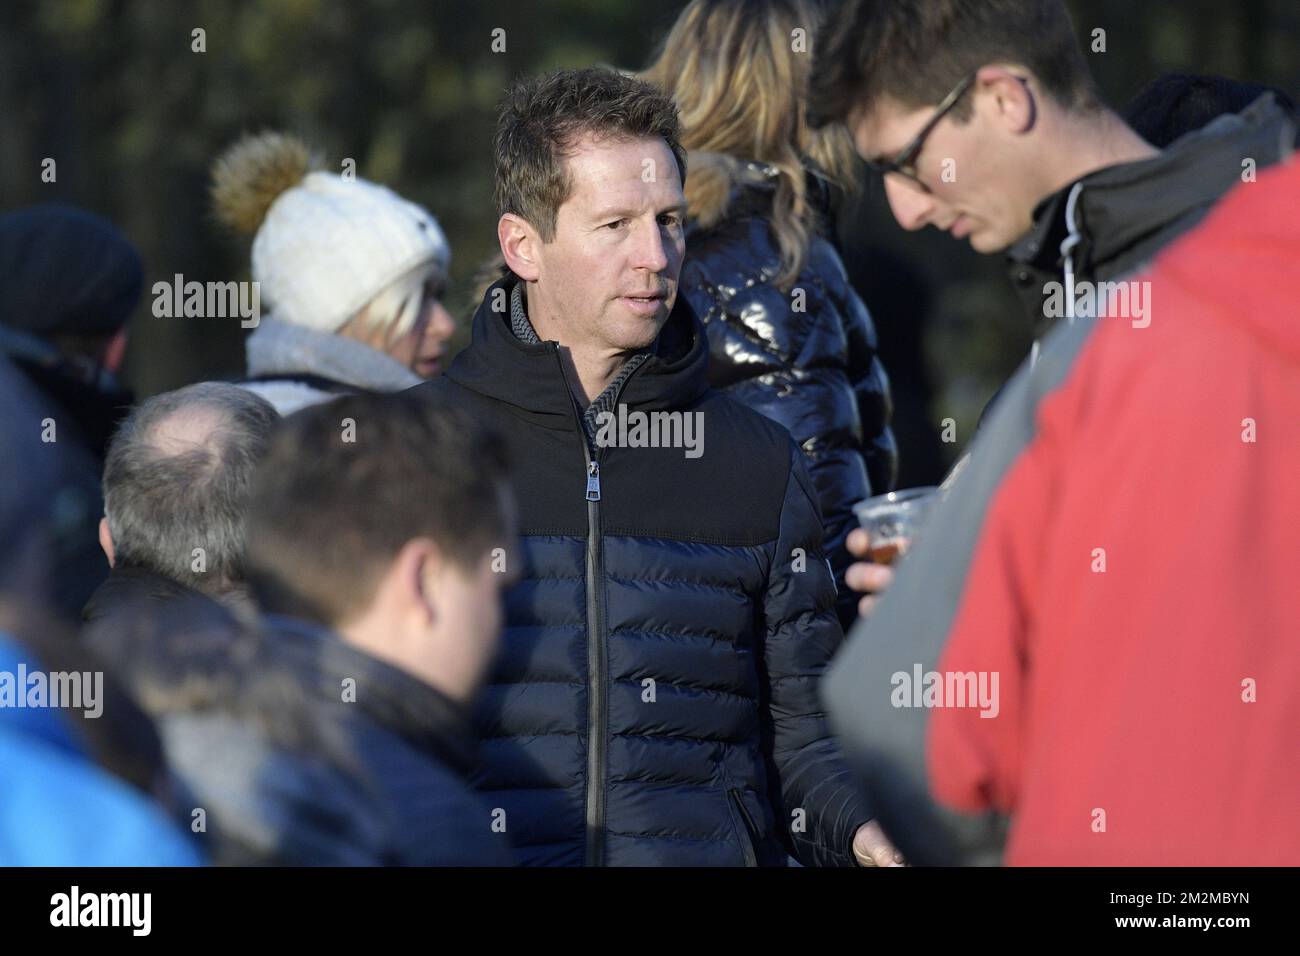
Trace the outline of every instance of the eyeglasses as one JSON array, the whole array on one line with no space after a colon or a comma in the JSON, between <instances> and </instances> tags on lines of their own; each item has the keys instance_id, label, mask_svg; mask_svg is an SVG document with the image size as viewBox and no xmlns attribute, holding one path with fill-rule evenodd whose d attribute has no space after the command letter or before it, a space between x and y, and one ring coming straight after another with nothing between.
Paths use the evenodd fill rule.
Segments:
<instances>
[{"instance_id":1,"label":"eyeglasses","mask_svg":"<svg viewBox=\"0 0 1300 956\"><path fill-rule=\"evenodd\" d=\"M904 176L925 192L930 193L930 188L919 179L915 164L927 138L940 121L950 112L976 79L976 75L972 73L963 79L940 103L935 113L910 143L892 160L882 162L871 160L866 161L866 166L883 177L894 172Z\"/></svg>"}]
</instances>

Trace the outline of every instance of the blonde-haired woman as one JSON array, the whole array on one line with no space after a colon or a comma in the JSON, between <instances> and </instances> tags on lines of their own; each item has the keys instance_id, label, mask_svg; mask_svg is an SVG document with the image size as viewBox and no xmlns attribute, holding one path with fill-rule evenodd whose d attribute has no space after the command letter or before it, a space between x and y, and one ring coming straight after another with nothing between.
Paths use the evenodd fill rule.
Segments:
<instances>
[{"instance_id":1,"label":"blonde-haired woman","mask_svg":"<svg viewBox=\"0 0 1300 956\"><path fill-rule=\"evenodd\" d=\"M431 213L377 184L322 171L302 140L274 132L242 138L214 163L212 193L216 217L235 231L252 234L252 278L260 284L261 303L266 312L246 341L248 378L241 384L264 397L283 415L346 392L403 390L433 376L445 366L447 342L455 331L455 323L441 303L451 252L441 229Z\"/></svg>"},{"instance_id":2,"label":"blonde-haired woman","mask_svg":"<svg viewBox=\"0 0 1300 956\"><path fill-rule=\"evenodd\" d=\"M813 132L806 122L804 95L820 7L804 0L693 0L678 18L655 61L642 76L671 92L680 111L689 170L685 189L690 215L680 289L704 322L710 339L711 384L785 425L801 445L820 496L827 550L840 590L840 616L846 628L856 615L857 597L842 579L851 559L843 541L855 523L851 504L892 488L898 455L889 424L891 409L887 377L876 355L876 336L868 312L848 281L841 259L830 239L830 189L854 187L858 163L846 130L837 127Z\"/></svg>"}]
</instances>

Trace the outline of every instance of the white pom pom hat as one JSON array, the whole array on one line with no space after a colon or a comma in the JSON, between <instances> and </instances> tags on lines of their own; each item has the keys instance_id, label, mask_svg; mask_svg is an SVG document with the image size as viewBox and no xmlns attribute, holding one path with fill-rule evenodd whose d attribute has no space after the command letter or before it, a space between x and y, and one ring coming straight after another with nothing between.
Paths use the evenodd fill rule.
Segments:
<instances>
[{"instance_id":1,"label":"white pom pom hat","mask_svg":"<svg viewBox=\"0 0 1300 956\"><path fill-rule=\"evenodd\" d=\"M280 194L269 207L252 245L252 278L260 284L260 296L275 319L333 334L398 277L426 263L434 263L445 277L450 260L450 247L436 219L424 208L402 198L388 188L358 178L349 179L317 170Z\"/></svg>"}]
</instances>

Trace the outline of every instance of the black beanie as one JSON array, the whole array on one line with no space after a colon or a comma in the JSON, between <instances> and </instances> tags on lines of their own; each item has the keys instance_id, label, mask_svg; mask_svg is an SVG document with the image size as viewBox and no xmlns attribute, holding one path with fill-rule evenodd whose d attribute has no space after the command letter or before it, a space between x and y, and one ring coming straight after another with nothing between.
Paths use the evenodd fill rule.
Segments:
<instances>
[{"instance_id":1,"label":"black beanie","mask_svg":"<svg viewBox=\"0 0 1300 956\"><path fill-rule=\"evenodd\" d=\"M29 207L0 216L0 324L40 335L65 332L112 333L122 327L139 301L143 282L142 262L135 248L111 222L96 214L67 204L53 203Z\"/></svg>"}]
</instances>

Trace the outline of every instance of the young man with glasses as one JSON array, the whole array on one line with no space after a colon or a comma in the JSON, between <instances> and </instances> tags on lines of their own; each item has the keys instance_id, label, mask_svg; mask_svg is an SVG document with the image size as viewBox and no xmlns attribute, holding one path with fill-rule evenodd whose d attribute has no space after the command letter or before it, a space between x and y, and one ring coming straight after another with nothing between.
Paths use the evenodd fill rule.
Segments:
<instances>
[{"instance_id":1,"label":"young man with glasses","mask_svg":"<svg viewBox=\"0 0 1300 956\"><path fill-rule=\"evenodd\" d=\"M976 4L947 0L850 0L825 24L811 82L813 123L846 122L861 156L882 176L890 207L903 229L939 228L984 254L1006 251L1014 283L1040 333L1062 312L1049 284L1121 279L1150 262L1160 249L1198 223L1223 193L1242 180L1245 159L1257 171L1289 155L1296 131L1285 113L1268 94L1240 114L1223 117L1161 152L1138 135L1100 99L1062 0L994 0Z\"/></svg>"},{"instance_id":2,"label":"young man with glasses","mask_svg":"<svg viewBox=\"0 0 1300 956\"><path fill-rule=\"evenodd\" d=\"M933 225L985 254L1006 252L1012 282L1040 339L1061 318L1098 310L1148 324L1154 303L1140 290L1113 287L1150 262L1160 250L1196 225L1231 186L1290 155L1296 135L1295 123L1269 92L1239 114L1222 116L1161 151L1144 140L1100 99L1062 0L995 0L970 4L957 0L848 0L824 26L809 87L812 123L846 122L859 153L879 176L898 224L910 231ZM847 569L845 581L857 591L879 592L893 579L888 568L860 563ZM846 547L861 558L867 550L862 534L852 534ZM1111 302L1108 287L1122 294Z\"/></svg>"},{"instance_id":3,"label":"young man with glasses","mask_svg":"<svg viewBox=\"0 0 1300 956\"><path fill-rule=\"evenodd\" d=\"M1168 612L1196 605L1197 596L1169 561L1144 557L1109 529L1142 527L1152 514L1198 516L1216 488L1244 473L1239 430L1206 427L1219 418L1233 423L1259 356L1242 356L1195 326L1194 300L1254 302L1245 292L1276 271L1267 221L1252 227L1261 203L1247 203L1230 231L1216 230L1171 265L1141 277L1147 313L1140 322L1085 308L1044 338L1037 362L1025 362L986 415L966 465L939 501L893 585L887 569L858 563L845 576L851 587L890 591L854 630L821 686L831 722L885 829L914 863L989 863L1001 859L1008 813L1018 821L1005 858L1013 862L1084 862L1086 840L1115 859L1153 861L1173 830L1142 802L1143 787L1106 756L1105 726L1076 703L1123 682L1125 656L1165 631L1104 622L1136 609ZM1297 128L1269 95L1157 151L1100 102L1061 0L848 0L820 35L810 98L820 120L847 122L859 153L881 173L892 210L903 228L939 227L983 253L1008 252L1014 280L1037 320L1057 318L1046 305L1054 291L1126 280L1203 219L1222 195L1260 169L1260 185L1241 185L1240 194L1266 188L1263 169L1289 156ZM1002 682L979 712L953 700L907 699L912 674ZM1141 822L1118 839L1098 840L1088 808L1140 806ZM1038 677L1091 650L1099 667L1081 668L1032 699L1018 679L1032 664ZM1134 475L1147 483L1164 474L1159 510L1132 493ZM1169 710L1135 720L1133 734L1180 724ZM961 656L973 636L1004 656ZM1208 534L1200 517L1180 531L1188 541ZM1221 240L1234 267L1212 266ZM1080 537L1064 542L1059 528L1077 520ZM1156 544L1179 540L1149 529L1144 539ZM846 542L851 552L863 554L860 530ZM1071 758L1083 769L1066 786ZM1106 569L1117 548L1127 559ZM1279 198L1292 177L1271 186ZM1200 724L1182 723L1194 741Z\"/></svg>"}]
</instances>

